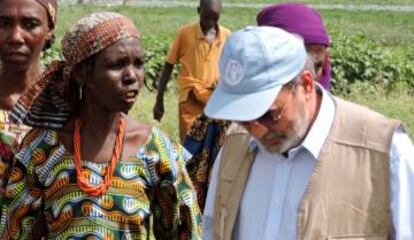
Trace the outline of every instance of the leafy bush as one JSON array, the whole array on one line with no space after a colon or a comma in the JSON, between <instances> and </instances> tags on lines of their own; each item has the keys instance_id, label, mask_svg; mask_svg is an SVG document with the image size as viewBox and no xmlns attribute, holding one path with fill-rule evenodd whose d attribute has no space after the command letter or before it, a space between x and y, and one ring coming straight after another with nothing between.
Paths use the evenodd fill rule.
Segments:
<instances>
[{"instance_id":1,"label":"leafy bush","mask_svg":"<svg viewBox=\"0 0 414 240\"><path fill-rule=\"evenodd\" d=\"M165 60L169 47L169 43L163 39L153 38L149 38L143 37L143 43L145 51L145 61L146 79L145 83L147 88L151 90L156 88L156 81L160 76Z\"/></svg>"},{"instance_id":2,"label":"leafy bush","mask_svg":"<svg viewBox=\"0 0 414 240\"><path fill-rule=\"evenodd\" d=\"M341 95L349 93L353 84L357 82L366 82L374 85L383 87L388 90L392 90L396 84L403 82L414 92L414 47L403 49L382 47L380 44L368 39L365 35L359 34L348 36L341 32L331 32L333 45L330 47L331 61L332 61L333 91L337 94ZM156 87L156 82L159 77L163 67L167 53L171 43L166 38L152 37L144 37L143 42L145 53L146 87L151 91ZM58 49L55 47L43 54L43 64L45 65L49 63L54 59L62 58ZM173 78L177 76L178 66L174 69ZM176 87L176 83L172 86Z\"/></svg>"},{"instance_id":3,"label":"leafy bush","mask_svg":"<svg viewBox=\"0 0 414 240\"><path fill-rule=\"evenodd\" d=\"M332 63L333 87L333 91L337 93L348 93L352 85L357 82L363 82L384 87L388 90L393 89L397 83L404 82L409 86L411 90L414 90L414 48L404 49L405 51L395 48L386 48L381 46L377 43L370 40L365 36L361 34L357 34L352 36L348 36L340 32L335 32L332 34L333 44L330 49Z\"/></svg>"},{"instance_id":4,"label":"leafy bush","mask_svg":"<svg viewBox=\"0 0 414 240\"><path fill-rule=\"evenodd\" d=\"M58 49L55 44L54 46L46 51L42 52L41 60L43 68L46 68L48 64L49 64L54 60L58 60L63 59L63 57L59 49Z\"/></svg>"}]
</instances>

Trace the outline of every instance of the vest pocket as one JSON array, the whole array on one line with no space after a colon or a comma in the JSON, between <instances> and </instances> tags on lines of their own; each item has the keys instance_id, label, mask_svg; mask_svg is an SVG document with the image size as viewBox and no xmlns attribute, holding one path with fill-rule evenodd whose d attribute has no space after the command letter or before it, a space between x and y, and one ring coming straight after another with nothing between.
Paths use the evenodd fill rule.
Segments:
<instances>
[{"instance_id":1,"label":"vest pocket","mask_svg":"<svg viewBox=\"0 0 414 240\"><path fill-rule=\"evenodd\" d=\"M349 234L347 235L341 235L329 236L325 239L328 240L387 240L389 239L387 235L385 234Z\"/></svg>"}]
</instances>

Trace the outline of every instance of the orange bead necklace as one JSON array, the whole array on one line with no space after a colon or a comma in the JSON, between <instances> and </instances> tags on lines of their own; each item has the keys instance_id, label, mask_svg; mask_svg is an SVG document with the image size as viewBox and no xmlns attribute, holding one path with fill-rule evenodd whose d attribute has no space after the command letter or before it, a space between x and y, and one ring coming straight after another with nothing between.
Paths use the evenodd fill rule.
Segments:
<instances>
[{"instance_id":1,"label":"orange bead necklace","mask_svg":"<svg viewBox=\"0 0 414 240\"><path fill-rule=\"evenodd\" d=\"M73 136L74 152L74 161L76 170L77 182L80 189L86 194L96 197L103 195L108 189L111 182L114 171L117 164L120 158L121 153L123 145L123 139L125 127L125 122L124 118L120 118L118 122L117 133L115 144L112 156L110 161L107 167L105 175L100 185L94 186L89 183L85 173L82 167L81 160L81 138L80 136L81 122L78 117L75 121L74 132Z\"/></svg>"}]
</instances>

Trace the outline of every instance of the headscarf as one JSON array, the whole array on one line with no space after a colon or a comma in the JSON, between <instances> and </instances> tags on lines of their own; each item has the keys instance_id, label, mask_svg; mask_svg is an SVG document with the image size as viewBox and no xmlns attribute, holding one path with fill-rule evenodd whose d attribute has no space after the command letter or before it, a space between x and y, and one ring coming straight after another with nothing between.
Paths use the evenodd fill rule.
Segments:
<instances>
[{"instance_id":1,"label":"headscarf","mask_svg":"<svg viewBox=\"0 0 414 240\"><path fill-rule=\"evenodd\" d=\"M57 9L58 5L57 0L35 0L38 2L46 9L51 25L52 28L54 28L56 23L57 17Z\"/></svg>"},{"instance_id":2,"label":"headscarf","mask_svg":"<svg viewBox=\"0 0 414 240\"><path fill-rule=\"evenodd\" d=\"M257 24L260 26L272 26L281 28L289 32L299 34L304 40L306 44L316 44L323 45L327 47L330 45L330 39L321 17L317 11L302 3L283 3L281 4L276 4L268 6L261 10L257 16ZM329 57L327 57L324 64L322 77L319 83L326 89L330 90L331 80L331 69Z\"/></svg>"},{"instance_id":3,"label":"headscarf","mask_svg":"<svg viewBox=\"0 0 414 240\"><path fill-rule=\"evenodd\" d=\"M121 40L126 38L133 37L140 40L140 34L130 19L117 13L107 12L94 13L85 17L80 20L66 32L61 42L63 56L65 60L52 62L45 71L41 74L39 79L26 90L22 94L9 116L10 120L17 124L25 124L34 127L53 128L57 129L63 127L66 122L75 110L73 91L71 91L72 71L75 65L87 59L93 55Z\"/></svg>"}]
</instances>

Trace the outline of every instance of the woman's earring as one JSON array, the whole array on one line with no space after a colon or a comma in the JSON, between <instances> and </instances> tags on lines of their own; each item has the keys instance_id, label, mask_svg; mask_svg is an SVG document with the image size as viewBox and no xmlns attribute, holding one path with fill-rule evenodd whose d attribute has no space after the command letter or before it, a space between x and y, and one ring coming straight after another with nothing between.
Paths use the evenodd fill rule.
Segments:
<instances>
[{"instance_id":1,"label":"woman's earring","mask_svg":"<svg viewBox=\"0 0 414 240\"><path fill-rule=\"evenodd\" d=\"M79 86L79 100L82 100L83 96L83 87L81 86Z\"/></svg>"}]
</instances>

